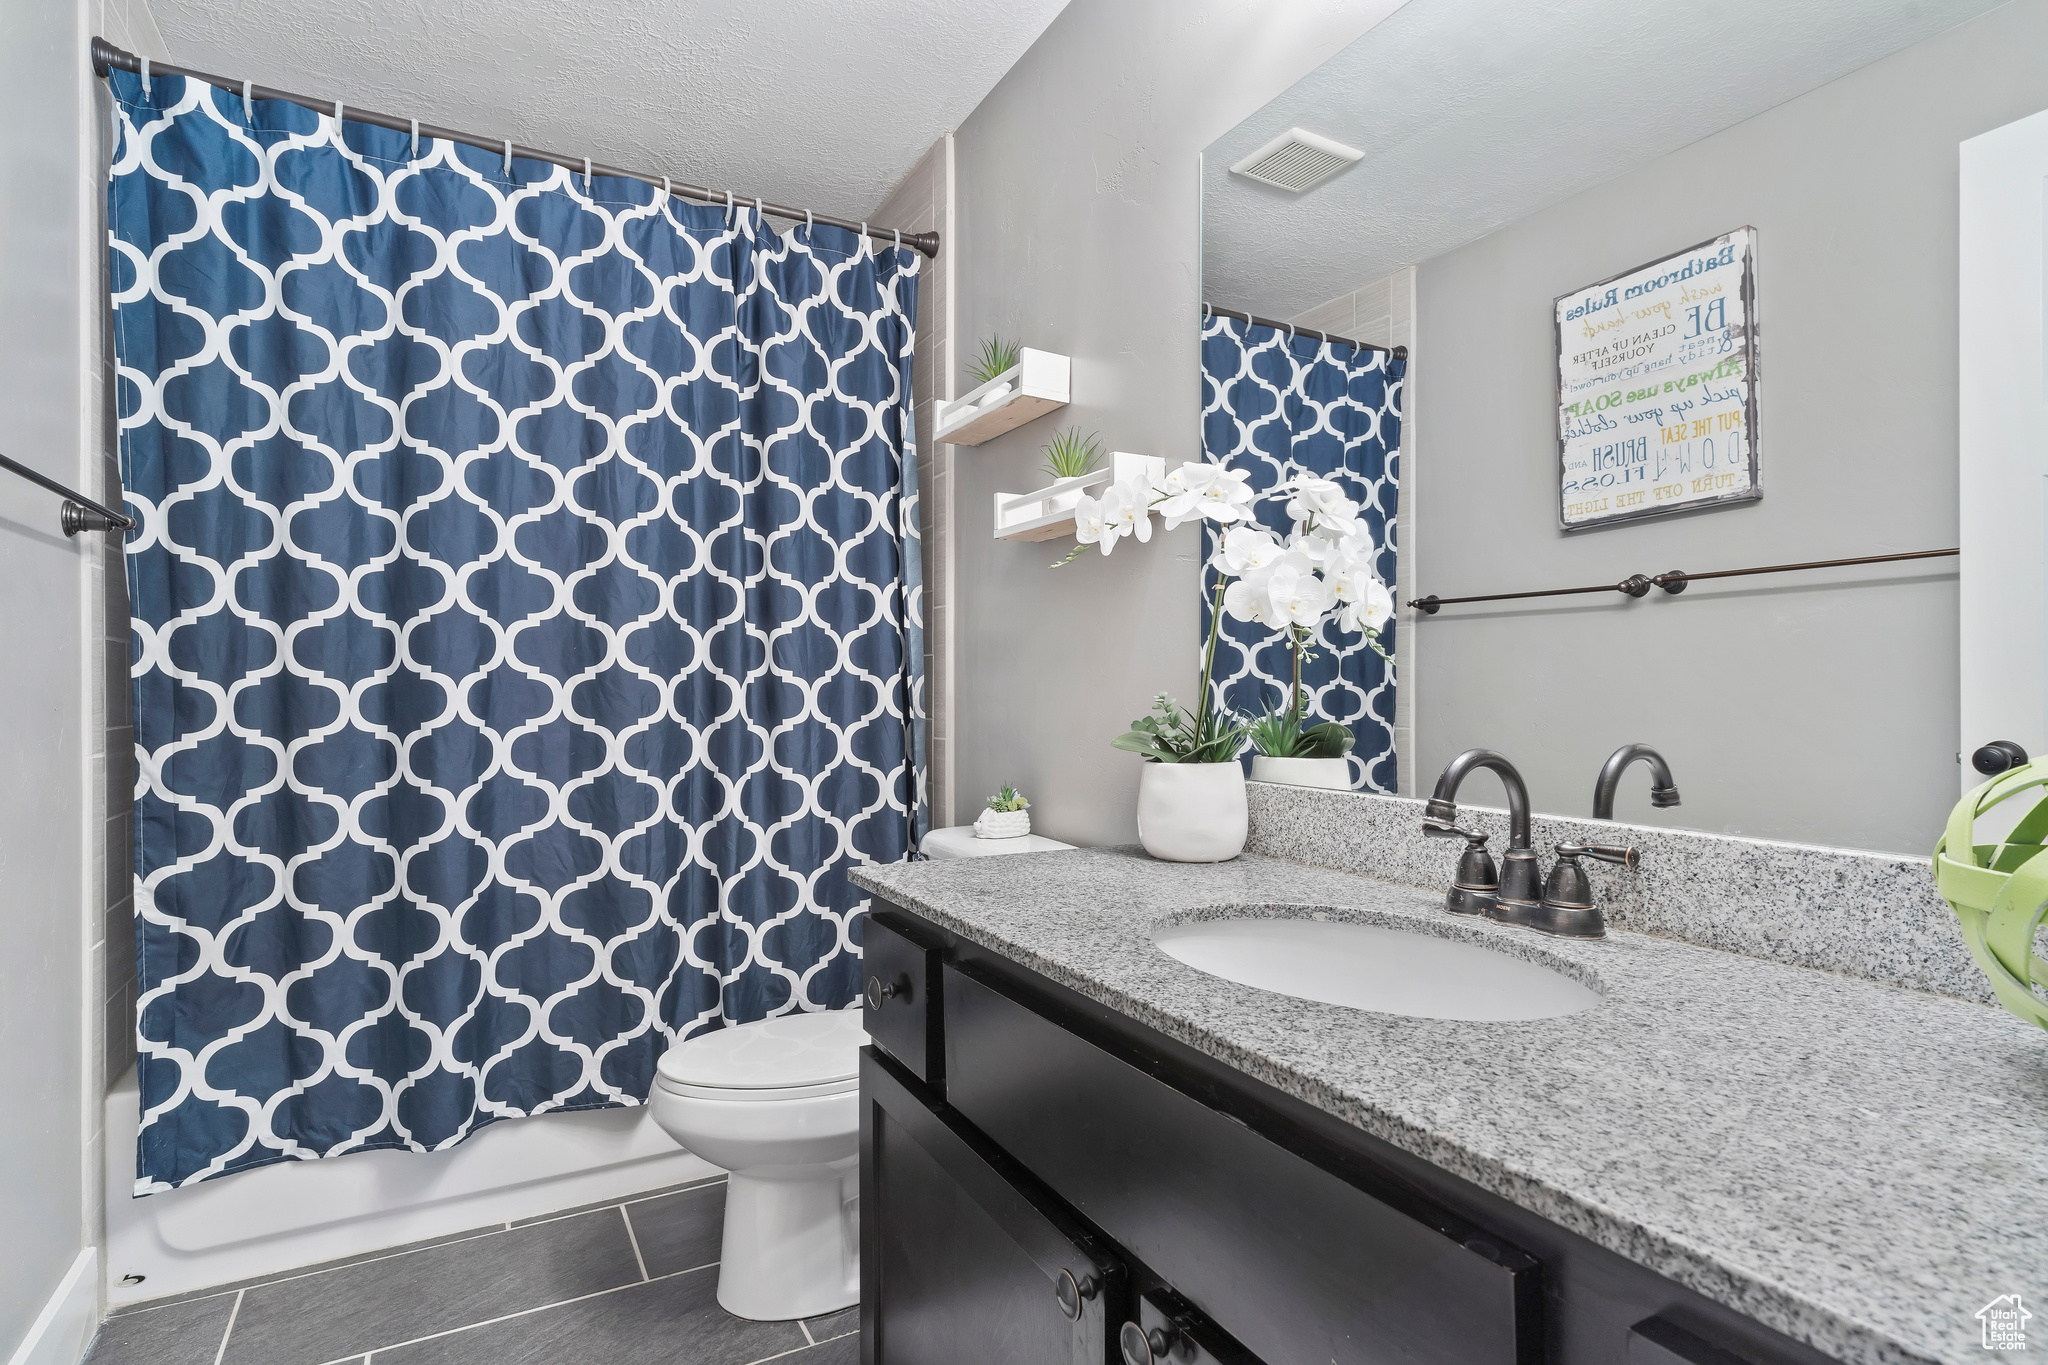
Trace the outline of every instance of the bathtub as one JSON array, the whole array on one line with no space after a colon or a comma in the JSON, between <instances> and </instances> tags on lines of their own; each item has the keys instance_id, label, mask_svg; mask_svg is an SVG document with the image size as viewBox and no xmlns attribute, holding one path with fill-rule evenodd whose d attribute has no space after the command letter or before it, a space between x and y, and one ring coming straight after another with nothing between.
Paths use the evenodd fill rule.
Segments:
<instances>
[{"instance_id":1,"label":"bathtub","mask_svg":"<svg viewBox=\"0 0 2048 1365\"><path fill-rule=\"evenodd\" d=\"M645 1107L561 1113L497 1122L456 1148L432 1154L376 1150L326 1160L285 1162L138 1199L132 1195L140 1093L132 1067L106 1098L106 1265L108 1305L114 1307L590 1204L717 1174L717 1169L679 1147L653 1123Z\"/></svg>"}]
</instances>

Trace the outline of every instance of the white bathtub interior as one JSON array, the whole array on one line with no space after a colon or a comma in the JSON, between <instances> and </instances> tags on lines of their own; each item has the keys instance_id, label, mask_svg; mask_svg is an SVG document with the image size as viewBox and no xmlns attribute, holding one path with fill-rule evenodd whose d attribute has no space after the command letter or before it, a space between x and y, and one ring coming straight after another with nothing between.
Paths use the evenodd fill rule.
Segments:
<instances>
[{"instance_id":1,"label":"white bathtub interior","mask_svg":"<svg viewBox=\"0 0 2048 1365\"><path fill-rule=\"evenodd\" d=\"M430 1154L380 1150L318 1160L286 1162L143 1198L132 1196L140 1094L132 1068L108 1095L106 1117L107 1296L110 1308L545 1214L719 1174L718 1169L680 1147L653 1123L645 1107L551 1114L498 1122L451 1150Z\"/></svg>"}]
</instances>

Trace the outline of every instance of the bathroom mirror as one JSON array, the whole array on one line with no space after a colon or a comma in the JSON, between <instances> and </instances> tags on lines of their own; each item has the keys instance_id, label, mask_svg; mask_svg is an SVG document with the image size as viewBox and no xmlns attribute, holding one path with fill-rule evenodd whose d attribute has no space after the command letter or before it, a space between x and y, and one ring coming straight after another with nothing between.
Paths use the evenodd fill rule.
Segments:
<instances>
[{"instance_id":1,"label":"bathroom mirror","mask_svg":"<svg viewBox=\"0 0 2048 1365\"><path fill-rule=\"evenodd\" d=\"M1625 744L1648 744L1666 760L1682 804L1653 807L1647 763L1621 775L1614 810L1620 820L1924 856L1961 789L1980 780L1959 742L1958 560L1954 555L1789 571L1642 582L1640 597L1613 589L1622 582L1957 548L1959 144L2048 106L2039 12L1979 0L1893 0L1787 7L1760 0L1650 10L1613 0L1535 7L1498 0L1411 0L1208 147L1203 160L1203 335L1230 329L1228 357L1205 343L1204 439L1281 451L1331 413L1330 399L1287 387L1349 343L1406 350L1398 413L1393 703L1384 716L1399 770L1383 787L1422 796L1458 751L1496 748L1520 768L1539 812L1590 816L1603 763ZM1704 478L1706 448L1754 456L1753 498L1679 498L1655 515L1566 519L1560 440L1560 412L1576 393L1613 435L1600 459L1647 483L1642 464L1689 450ZM1580 382L1612 365L1628 423L1608 421L1603 387ZM1498 785L1480 776L1462 799L1498 805ZM1416 608L1424 597L1493 599Z\"/></svg>"}]
</instances>

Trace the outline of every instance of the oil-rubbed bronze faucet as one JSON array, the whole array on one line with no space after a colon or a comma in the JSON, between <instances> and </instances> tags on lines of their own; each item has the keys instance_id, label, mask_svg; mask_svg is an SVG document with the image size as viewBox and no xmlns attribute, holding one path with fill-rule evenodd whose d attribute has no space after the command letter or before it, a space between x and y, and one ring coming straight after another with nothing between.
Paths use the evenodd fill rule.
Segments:
<instances>
[{"instance_id":1,"label":"oil-rubbed bronze faucet","mask_svg":"<svg viewBox=\"0 0 2048 1365\"><path fill-rule=\"evenodd\" d=\"M1656 809L1680 806L1680 796L1667 763L1659 752L1645 744L1628 744L1617 749L1605 762L1596 781L1593 809L1594 819L1612 820L1615 797L1622 774L1631 764L1640 761L1648 765L1652 775L1651 805Z\"/></svg>"},{"instance_id":2,"label":"oil-rubbed bronze faucet","mask_svg":"<svg viewBox=\"0 0 2048 1365\"><path fill-rule=\"evenodd\" d=\"M1526 786L1517 769L1500 753L1476 747L1460 754L1445 768L1425 809L1424 834L1430 837L1466 839L1467 847L1445 905L1448 912L1462 914L1481 914L1506 923L1529 924L1541 916L1540 891L1542 880L1538 857L1532 845L1530 809ZM1493 864L1484 847L1487 837L1458 827L1455 796L1464 778L1477 768L1489 768L1499 776L1508 796L1510 823L1509 843L1498 878L1493 879Z\"/></svg>"},{"instance_id":3,"label":"oil-rubbed bronze faucet","mask_svg":"<svg viewBox=\"0 0 2048 1365\"><path fill-rule=\"evenodd\" d=\"M1589 857L1635 869L1639 858L1634 846L1558 844L1558 859L1546 885L1533 844L1527 788L1517 769L1498 752L1475 748L1458 755L1444 770L1425 809L1423 829L1427 837L1462 838L1467 842L1445 908L1455 914L1477 915L1559 936L1597 938L1605 935L1604 915L1592 901L1590 882L1579 859ZM1464 778L1479 767L1496 771L1506 789L1509 806L1509 844L1498 876L1485 847L1489 836L1457 826L1455 796ZM1663 786L1669 788L1669 776L1661 758L1645 749ZM1621 768L1609 761L1617 777Z\"/></svg>"}]
</instances>

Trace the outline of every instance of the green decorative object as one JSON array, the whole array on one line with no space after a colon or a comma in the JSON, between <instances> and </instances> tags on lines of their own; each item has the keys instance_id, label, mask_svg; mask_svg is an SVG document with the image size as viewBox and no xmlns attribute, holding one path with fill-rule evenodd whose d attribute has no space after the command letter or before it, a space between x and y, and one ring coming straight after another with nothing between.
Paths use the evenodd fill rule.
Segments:
<instances>
[{"instance_id":1,"label":"green decorative object","mask_svg":"<svg viewBox=\"0 0 2048 1365\"><path fill-rule=\"evenodd\" d=\"M1932 855L1937 890L1956 912L1970 950L1991 983L1996 998L2011 1014L2048 1029L2048 1000L2035 989L2048 990L2048 962L2033 950L2035 931L2048 914L2048 858L2041 857L2048 832L2048 797L2039 790L2048 784L2048 759L2012 769L1971 791L1953 809L1944 836ZM2000 844L1974 843L1977 819L2006 801L2028 795L2035 802Z\"/></svg>"}]
</instances>

